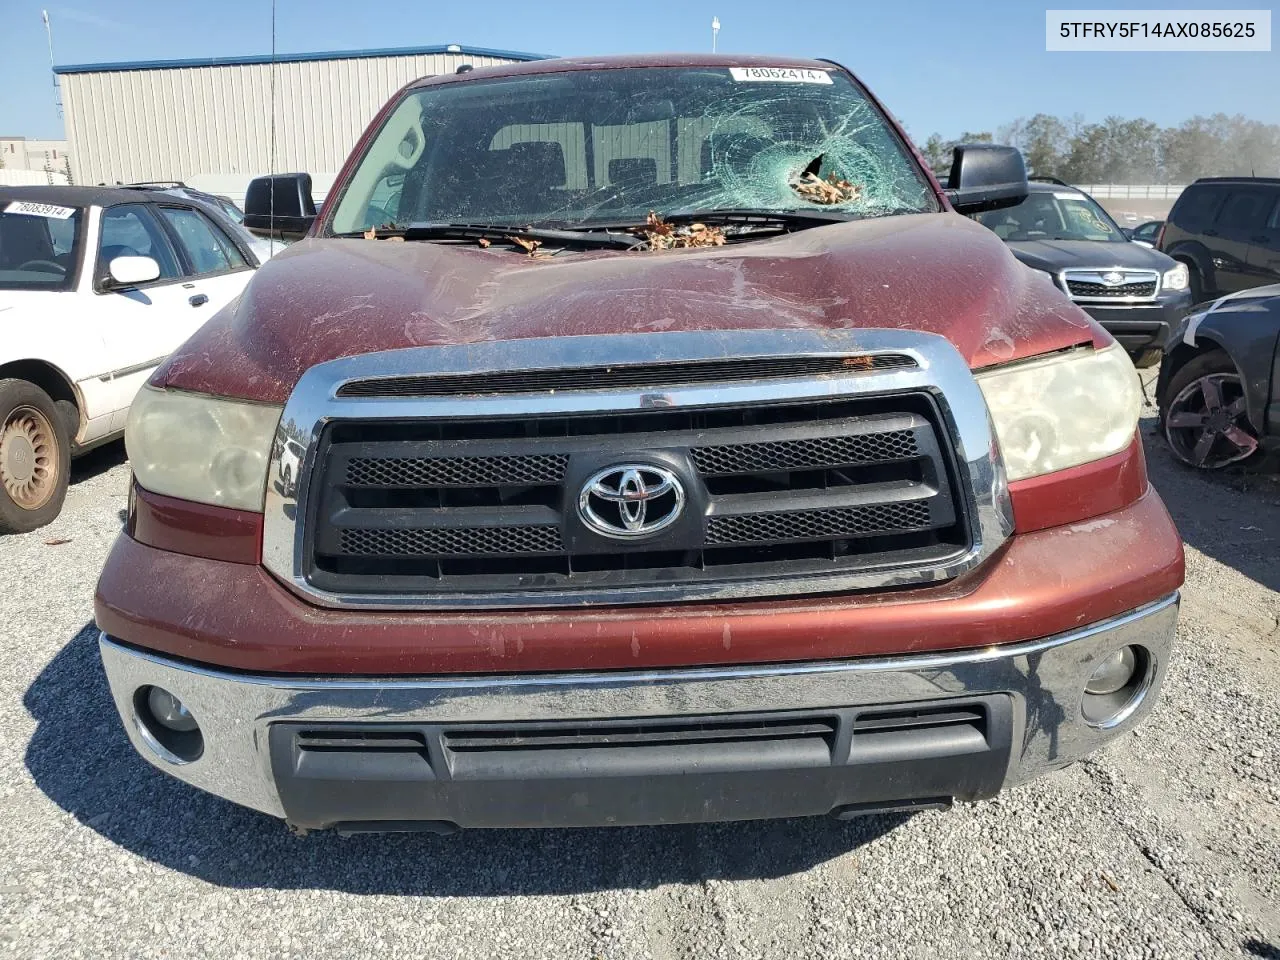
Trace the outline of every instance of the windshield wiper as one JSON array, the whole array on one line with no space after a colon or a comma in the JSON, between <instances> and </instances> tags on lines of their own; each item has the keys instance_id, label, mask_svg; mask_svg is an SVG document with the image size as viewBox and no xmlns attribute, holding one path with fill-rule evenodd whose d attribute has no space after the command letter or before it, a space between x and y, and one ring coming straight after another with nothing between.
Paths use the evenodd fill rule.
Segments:
<instances>
[{"instance_id":1,"label":"windshield wiper","mask_svg":"<svg viewBox=\"0 0 1280 960\"><path fill-rule=\"evenodd\" d=\"M847 221L855 218L848 213L800 210L777 210L742 208L732 208L670 213L663 216L664 221L677 223L692 222L754 226L759 225L814 226Z\"/></svg>"},{"instance_id":2,"label":"windshield wiper","mask_svg":"<svg viewBox=\"0 0 1280 960\"><path fill-rule=\"evenodd\" d=\"M376 233L377 239L400 237L407 241L444 239L461 240L526 239L581 248L631 249L644 241L634 233L648 227L646 222L619 221L607 223L587 223L580 226L514 226L505 224L417 223L404 227L378 227ZM845 213L818 211L784 211L742 208L679 212L663 215L664 222L675 224L702 223L737 227L739 233L786 229L799 229L849 221L855 217ZM337 234L340 238L365 236L364 230Z\"/></svg>"},{"instance_id":3,"label":"windshield wiper","mask_svg":"<svg viewBox=\"0 0 1280 960\"><path fill-rule=\"evenodd\" d=\"M569 230L501 225L438 223L417 223L396 231L388 231L386 235L400 235L407 241L442 239L509 239L520 238L539 241L544 243L591 248L629 248L639 243L636 237L596 230Z\"/></svg>"},{"instance_id":4,"label":"windshield wiper","mask_svg":"<svg viewBox=\"0 0 1280 960\"><path fill-rule=\"evenodd\" d=\"M758 230L800 229L849 221L858 218L846 213L798 210L790 211L744 208L732 208L673 212L658 215L664 223L684 225L695 223L737 227L743 232L754 232ZM602 230L645 231L648 222L626 221L613 222L592 222L584 225L584 229Z\"/></svg>"}]
</instances>

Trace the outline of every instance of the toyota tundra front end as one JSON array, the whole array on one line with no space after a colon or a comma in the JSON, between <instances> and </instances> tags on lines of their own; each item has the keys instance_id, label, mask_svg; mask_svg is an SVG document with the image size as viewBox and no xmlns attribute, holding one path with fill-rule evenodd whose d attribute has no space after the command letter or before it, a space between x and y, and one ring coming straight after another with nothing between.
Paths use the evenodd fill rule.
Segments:
<instances>
[{"instance_id":1,"label":"toyota tundra front end","mask_svg":"<svg viewBox=\"0 0 1280 960\"><path fill-rule=\"evenodd\" d=\"M193 785L307 829L379 830L671 823L914 809L982 798L1076 760L1137 725L1154 704L1169 663L1183 572L1182 542L1147 477L1138 431L1140 384L1124 350L1056 289L1033 278L989 231L959 215L1015 201L1026 180L1017 153L993 147L961 149L947 190L936 183L890 118L848 72L827 62L741 57L651 57L516 64L411 83L370 125L305 238L265 265L242 295L169 359L135 401L126 437L134 475L128 519L96 594L102 656L115 701L135 746L151 763ZM282 181L304 199L289 216L311 218L303 177L265 183L276 215Z\"/></svg>"}]
</instances>

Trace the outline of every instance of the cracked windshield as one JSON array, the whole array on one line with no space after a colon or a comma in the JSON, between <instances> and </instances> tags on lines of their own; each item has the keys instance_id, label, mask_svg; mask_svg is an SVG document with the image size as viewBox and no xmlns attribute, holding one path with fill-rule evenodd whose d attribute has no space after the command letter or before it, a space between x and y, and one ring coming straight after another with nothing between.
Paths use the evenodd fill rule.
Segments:
<instances>
[{"instance_id":1,"label":"cracked windshield","mask_svg":"<svg viewBox=\"0 0 1280 960\"><path fill-rule=\"evenodd\" d=\"M473 224L575 228L609 225L653 226L649 212L668 218L720 211L818 212L833 220L936 210L930 189L879 111L853 82L836 71L703 67L585 70L467 83L446 83L411 92L391 114L361 162L333 217L332 230L338 234L407 227L412 224Z\"/></svg>"}]
</instances>

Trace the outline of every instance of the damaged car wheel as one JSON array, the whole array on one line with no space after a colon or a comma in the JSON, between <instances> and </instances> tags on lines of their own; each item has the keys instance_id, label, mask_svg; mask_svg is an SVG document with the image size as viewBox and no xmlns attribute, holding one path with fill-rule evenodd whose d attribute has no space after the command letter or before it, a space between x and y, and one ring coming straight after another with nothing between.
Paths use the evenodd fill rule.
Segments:
<instances>
[{"instance_id":1,"label":"damaged car wheel","mask_svg":"<svg viewBox=\"0 0 1280 960\"><path fill-rule=\"evenodd\" d=\"M1161 411L1166 438L1175 456L1184 463L1197 469L1216 470L1245 460L1257 453L1259 444L1252 426L1249 422L1243 381L1228 355L1215 350L1190 362L1174 375L1166 392L1167 401Z\"/></svg>"}]
</instances>

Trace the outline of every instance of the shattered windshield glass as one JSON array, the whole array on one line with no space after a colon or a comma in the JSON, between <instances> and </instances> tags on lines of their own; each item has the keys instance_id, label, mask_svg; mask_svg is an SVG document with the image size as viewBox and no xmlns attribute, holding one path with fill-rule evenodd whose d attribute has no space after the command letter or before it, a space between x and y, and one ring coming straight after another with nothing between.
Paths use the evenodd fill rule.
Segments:
<instances>
[{"instance_id":1,"label":"shattered windshield glass","mask_svg":"<svg viewBox=\"0 0 1280 960\"><path fill-rule=\"evenodd\" d=\"M937 210L936 200L919 167L879 111L847 75L838 70L698 67L602 69L446 83L409 92L391 113L345 186L330 225L336 234L417 223L469 223L579 227L605 223L643 223L650 210L665 216L714 210L817 211L861 217Z\"/></svg>"}]
</instances>

